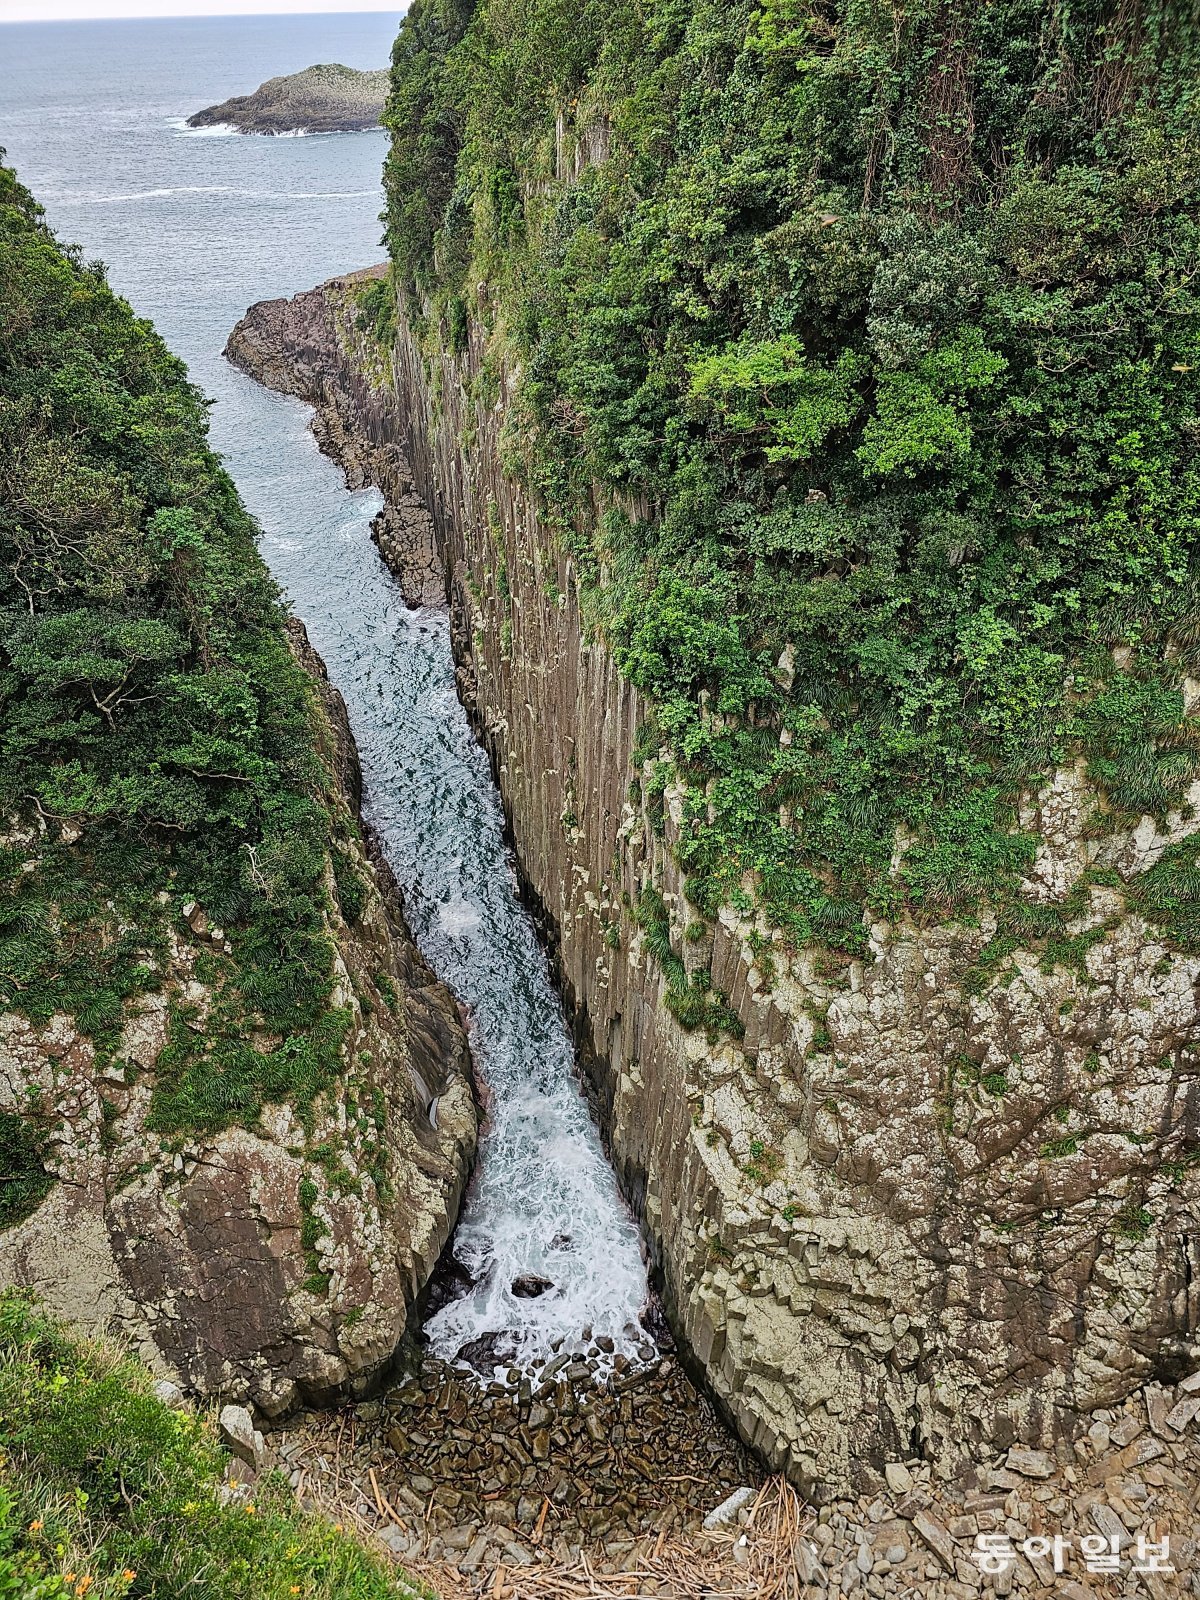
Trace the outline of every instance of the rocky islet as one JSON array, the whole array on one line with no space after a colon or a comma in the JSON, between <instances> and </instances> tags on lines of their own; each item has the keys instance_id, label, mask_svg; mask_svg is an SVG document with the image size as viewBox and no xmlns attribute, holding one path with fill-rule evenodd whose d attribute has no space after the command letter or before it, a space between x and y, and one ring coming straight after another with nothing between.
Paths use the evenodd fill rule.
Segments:
<instances>
[{"instance_id":1,"label":"rocky islet","mask_svg":"<svg viewBox=\"0 0 1200 1600\"><path fill-rule=\"evenodd\" d=\"M281 134L365 131L379 126L387 93L388 75L386 70L361 70L337 64L320 64L291 75L269 79L251 94L236 96L192 114L186 122L193 129L229 127L245 134Z\"/></svg>"}]
</instances>

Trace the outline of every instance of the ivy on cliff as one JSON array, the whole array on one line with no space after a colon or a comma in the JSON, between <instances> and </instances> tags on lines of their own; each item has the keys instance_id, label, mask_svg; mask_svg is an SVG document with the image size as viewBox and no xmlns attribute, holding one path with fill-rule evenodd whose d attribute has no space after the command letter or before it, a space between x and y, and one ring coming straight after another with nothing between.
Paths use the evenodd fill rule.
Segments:
<instances>
[{"instance_id":1,"label":"ivy on cliff","mask_svg":"<svg viewBox=\"0 0 1200 1600\"><path fill-rule=\"evenodd\" d=\"M195 901L229 942L201 945L197 972L215 996L207 1022L179 1015L156 1087L151 1119L167 1134L255 1119L264 1097L309 1100L337 1071L343 1023L331 1006L333 956L324 885L332 838L351 826L316 748L312 689L285 642L282 606L255 548L256 529L206 442L205 403L150 326L109 290L101 270L59 245L10 169L0 166L0 817L0 1006L44 1023L55 1011L71 1014L105 1055L117 1050L125 1002L161 983L171 934L196 944L183 910ZM264 1051L263 1032L283 1042Z\"/></svg>"},{"instance_id":2,"label":"ivy on cliff","mask_svg":"<svg viewBox=\"0 0 1200 1600\"><path fill-rule=\"evenodd\" d=\"M793 941L861 949L865 915L967 915L984 897L1012 894L1034 844L1016 825L1016 796L1076 751L1110 799L1109 823L1178 805L1200 767L1200 747L1178 686L1199 659L1200 395L1200 29L1194 8L1165 0L916 0L414 0L393 56L387 222L398 285L431 340L449 346L466 309L520 368L520 469L576 560L588 611L626 673L655 703L654 741L687 789L679 848L691 896L708 915L752 877L760 904ZM1194 849L1156 900L1197 902Z\"/></svg>"}]
</instances>

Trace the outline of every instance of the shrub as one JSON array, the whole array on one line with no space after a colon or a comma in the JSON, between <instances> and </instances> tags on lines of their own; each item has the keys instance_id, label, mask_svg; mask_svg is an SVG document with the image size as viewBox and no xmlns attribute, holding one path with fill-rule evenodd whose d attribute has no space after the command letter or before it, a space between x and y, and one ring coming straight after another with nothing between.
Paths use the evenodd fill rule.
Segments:
<instances>
[{"instance_id":1,"label":"shrub","mask_svg":"<svg viewBox=\"0 0 1200 1600\"><path fill-rule=\"evenodd\" d=\"M289 1600L298 1593L316 1600L397 1600L428 1592L398 1575L322 1518L299 1512L285 1479L275 1472L260 1477L248 1502L222 1495L225 1458L208 1421L188 1409L172 1409L156 1398L147 1371L110 1348L72 1336L14 1291L0 1297L0 1595L27 1600L172 1600L185 1594L199 1600Z\"/></svg>"}]
</instances>

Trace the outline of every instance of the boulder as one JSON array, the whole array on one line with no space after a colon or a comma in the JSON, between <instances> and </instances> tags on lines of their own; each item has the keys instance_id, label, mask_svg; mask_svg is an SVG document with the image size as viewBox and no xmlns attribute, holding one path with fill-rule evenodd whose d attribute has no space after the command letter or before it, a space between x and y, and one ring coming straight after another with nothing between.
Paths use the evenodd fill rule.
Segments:
<instances>
[{"instance_id":1,"label":"boulder","mask_svg":"<svg viewBox=\"0 0 1200 1600\"><path fill-rule=\"evenodd\" d=\"M551 1281L535 1273L520 1274L511 1284L511 1292L515 1297L529 1299L539 1297L555 1287Z\"/></svg>"}]
</instances>

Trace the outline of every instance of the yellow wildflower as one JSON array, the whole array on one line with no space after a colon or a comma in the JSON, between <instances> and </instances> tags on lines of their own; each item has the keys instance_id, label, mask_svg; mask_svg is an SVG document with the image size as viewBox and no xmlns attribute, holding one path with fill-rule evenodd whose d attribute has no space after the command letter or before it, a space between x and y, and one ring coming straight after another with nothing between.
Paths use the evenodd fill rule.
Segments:
<instances>
[{"instance_id":1,"label":"yellow wildflower","mask_svg":"<svg viewBox=\"0 0 1200 1600\"><path fill-rule=\"evenodd\" d=\"M35 1534L41 1532L44 1526L43 1520L39 1518L34 1520L29 1524L28 1531Z\"/></svg>"}]
</instances>

